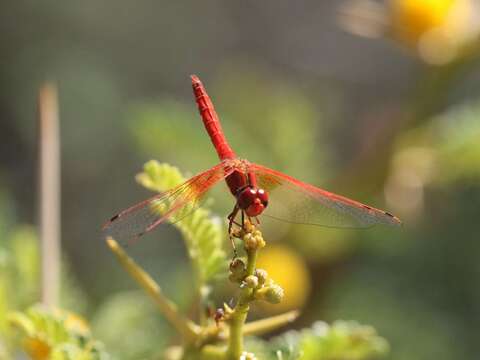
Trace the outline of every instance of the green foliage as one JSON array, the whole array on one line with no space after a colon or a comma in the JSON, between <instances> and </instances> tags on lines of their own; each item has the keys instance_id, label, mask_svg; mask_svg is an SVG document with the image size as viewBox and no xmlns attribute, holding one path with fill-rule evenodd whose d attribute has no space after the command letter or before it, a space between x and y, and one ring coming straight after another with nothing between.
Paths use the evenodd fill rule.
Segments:
<instances>
[{"instance_id":1,"label":"green foliage","mask_svg":"<svg viewBox=\"0 0 480 360\"><path fill-rule=\"evenodd\" d=\"M450 111L437 118L433 121L431 126L435 141L434 148L438 151L439 159L441 163L439 167L443 179L447 181L453 181L463 179L480 179L480 120L480 101L475 103L468 104Z\"/></svg>"},{"instance_id":2,"label":"green foliage","mask_svg":"<svg viewBox=\"0 0 480 360\"><path fill-rule=\"evenodd\" d=\"M153 302L140 291L126 291L115 294L107 299L97 310L91 323L92 329L97 338L102 339L111 354L117 358L124 359L151 359L162 350L166 343L166 335L167 329L163 320L158 314L158 311Z\"/></svg>"},{"instance_id":3,"label":"green foliage","mask_svg":"<svg viewBox=\"0 0 480 360\"><path fill-rule=\"evenodd\" d=\"M466 181L477 180L480 176L480 144L478 140L480 136L480 101L468 103L445 112L433 118L427 123L399 136L398 147L394 159L394 163L400 163L404 168L417 174L421 180L441 186L445 186L460 181Z\"/></svg>"},{"instance_id":4,"label":"green foliage","mask_svg":"<svg viewBox=\"0 0 480 360\"><path fill-rule=\"evenodd\" d=\"M172 222L175 227L179 229L183 236L191 259L195 269L199 287L203 287L216 278L226 276L227 265L225 252L222 248L224 240L224 230L220 220L212 216L209 210L204 207L198 207L195 205L182 209L181 214L176 216ZM184 182L185 180L178 169L167 164L161 164L154 160L147 162L144 166L144 172L137 175L137 181L146 188L158 192L162 192L172 188ZM159 212L164 213L167 208L159 208Z\"/></svg>"},{"instance_id":5,"label":"green foliage","mask_svg":"<svg viewBox=\"0 0 480 360\"><path fill-rule=\"evenodd\" d=\"M105 360L110 358L103 348L102 344L92 338L90 331L84 320L74 314L60 310L49 310L37 305L30 308L25 312L15 312L9 315L9 320L11 325L18 329L22 339L21 344L23 349L32 359L73 360Z\"/></svg>"},{"instance_id":6,"label":"green foliage","mask_svg":"<svg viewBox=\"0 0 480 360\"><path fill-rule=\"evenodd\" d=\"M324 359L332 360L336 359L353 360L370 359L379 357L386 354L389 349L388 343L382 338L378 336L374 328L370 326L361 325L353 321L348 322L342 321L336 321L330 326L322 322L315 323L311 330L303 333L299 346L303 353L303 359Z\"/></svg>"},{"instance_id":7,"label":"green foliage","mask_svg":"<svg viewBox=\"0 0 480 360\"><path fill-rule=\"evenodd\" d=\"M369 326L362 326L355 322L336 322L331 326L318 322L312 328L297 332L290 332L269 342L254 339L249 341L248 350L253 351L262 359L276 359L349 360L363 360L375 358L388 352L388 345L386 341L377 335L375 330ZM221 249L223 239L221 235L222 229L220 225L211 220L209 211L203 208L188 207L169 221L180 230L184 238L201 287L227 268L225 254ZM155 161L151 161L145 164L143 173L137 175L137 181L148 189L160 192L173 188L185 181L178 169L166 164L161 164ZM118 310L110 303L106 308L105 320L99 322L104 330L127 327L126 323L137 322L141 312L135 311L129 316L117 318ZM122 354L136 348L134 346L125 348L128 341L112 347L122 349ZM161 204L157 208L162 215L169 209L171 204ZM118 332L112 331L116 335L109 337L113 344ZM147 350L149 342L145 342L143 348ZM134 344L136 336L132 335L131 339ZM218 258L218 262L211 262L213 258ZM200 347L194 351L202 351ZM119 325L111 327L112 323ZM131 352L127 357L133 357ZM144 308L138 306L134 309ZM205 353L204 358L209 358ZM231 344L229 339L229 350Z\"/></svg>"},{"instance_id":8,"label":"green foliage","mask_svg":"<svg viewBox=\"0 0 480 360\"><path fill-rule=\"evenodd\" d=\"M12 311L24 309L37 301L40 295L40 256L37 236L33 227L26 225L15 227L9 232L2 233L4 240L0 246L0 359L7 358L8 350L13 347L14 337L7 320L9 315ZM84 309L86 304L86 300L84 295L66 266L62 264L63 271L62 278L61 303L71 308ZM1 357L3 351L5 352L5 356Z\"/></svg>"},{"instance_id":9,"label":"green foliage","mask_svg":"<svg viewBox=\"0 0 480 360\"><path fill-rule=\"evenodd\" d=\"M159 153L168 158L175 158L177 162L188 166L193 166L202 156L201 152L192 153L191 149L200 148L204 145L204 138L198 135L202 125L197 116L196 110L194 105L186 106L183 104L165 98L154 103L142 103L132 107L130 114L132 120L130 123L130 132L133 136L136 146L141 152L147 156L151 156L151 154ZM198 129L192 127L192 123L198 123Z\"/></svg>"},{"instance_id":10,"label":"green foliage","mask_svg":"<svg viewBox=\"0 0 480 360\"><path fill-rule=\"evenodd\" d=\"M250 351L254 350L259 354L263 354L258 358L274 360L364 360L381 358L389 352L389 346L386 340L379 336L373 327L362 325L354 321L336 321L332 325L322 322L315 322L312 327L298 331L289 331L282 335L273 339L268 343L263 342L256 340L251 341L247 347Z\"/></svg>"},{"instance_id":11,"label":"green foliage","mask_svg":"<svg viewBox=\"0 0 480 360\"><path fill-rule=\"evenodd\" d=\"M23 226L14 230L6 236L5 240L0 247L0 338L8 338L7 313L13 309L20 309L25 307L32 303L38 296L39 288L39 264L38 243L33 228L28 226Z\"/></svg>"}]
</instances>

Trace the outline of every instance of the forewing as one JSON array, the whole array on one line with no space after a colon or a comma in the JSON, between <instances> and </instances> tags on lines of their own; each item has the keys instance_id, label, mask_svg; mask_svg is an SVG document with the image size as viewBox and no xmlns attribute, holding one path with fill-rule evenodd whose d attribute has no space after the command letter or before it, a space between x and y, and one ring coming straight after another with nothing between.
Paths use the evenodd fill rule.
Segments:
<instances>
[{"instance_id":1,"label":"forewing","mask_svg":"<svg viewBox=\"0 0 480 360\"><path fill-rule=\"evenodd\" d=\"M172 189L151 198L129 208L112 217L103 227L104 235L111 237L121 242L129 242L134 241L141 236L150 231L165 221L172 223L180 220L192 213L199 205L199 203L207 191L220 181L230 174L234 170L225 168L222 163L191 178L185 182Z\"/></svg>"},{"instance_id":2,"label":"forewing","mask_svg":"<svg viewBox=\"0 0 480 360\"><path fill-rule=\"evenodd\" d=\"M263 214L273 218L293 223L318 225L328 227L357 228L368 227L376 224L401 225L401 220L386 212L324 190L298 180L282 173L257 164L250 164L251 170L255 173L259 187L265 189L269 194L269 204Z\"/></svg>"}]
</instances>

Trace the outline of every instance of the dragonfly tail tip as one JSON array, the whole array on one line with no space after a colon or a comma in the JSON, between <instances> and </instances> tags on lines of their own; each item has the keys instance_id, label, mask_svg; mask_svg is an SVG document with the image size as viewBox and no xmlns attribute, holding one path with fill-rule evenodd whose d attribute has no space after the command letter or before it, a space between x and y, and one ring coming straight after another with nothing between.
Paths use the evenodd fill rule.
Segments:
<instances>
[{"instance_id":1,"label":"dragonfly tail tip","mask_svg":"<svg viewBox=\"0 0 480 360\"><path fill-rule=\"evenodd\" d=\"M194 84L200 83L200 80L197 75L194 74L190 75L190 77L193 85Z\"/></svg>"}]
</instances>

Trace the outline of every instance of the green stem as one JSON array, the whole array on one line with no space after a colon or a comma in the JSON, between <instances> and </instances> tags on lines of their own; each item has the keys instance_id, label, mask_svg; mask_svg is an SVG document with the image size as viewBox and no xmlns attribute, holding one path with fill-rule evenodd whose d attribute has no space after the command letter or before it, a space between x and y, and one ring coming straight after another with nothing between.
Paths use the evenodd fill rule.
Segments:
<instances>
[{"instance_id":1,"label":"green stem","mask_svg":"<svg viewBox=\"0 0 480 360\"><path fill-rule=\"evenodd\" d=\"M238 360L243 352L243 327L247 318L249 309L250 309L249 305L252 300L253 291L254 290L244 286L240 294L238 302L233 311L230 318L230 327L229 342L227 352L227 359ZM258 250L247 251L247 269L246 267L247 276L253 275L255 270L256 263L258 252Z\"/></svg>"},{"instance_id":2,"label":"green stem","mask_svg":"<svg viewBox=\"0 0 480 360\"><path fill-rule=\"evenodd\" d=\"M247 317L249 309L249 303L240 305L239 303L236 307L230 321L230 332L229 343L227 353L229 359L235 360L239 359L243 351L243 334L242 329Z\"/></svg>"},{"instance_id":3,"label":"green stem","mask_svg":"<svg viewBox=\"0 0 480 360\"><path fill-rule=\"evenodd\" d=\"M260 335L275 330L292 322L297 319L300 314L299 310L294 310L285 313L267 318L247 323L243 328L243 335Z\"/></svg>"},{"instance_id":4,"label":"green stem","mask_svg":"<svg viewBox=\"0 0 480 360\"><path fill-rule=\"evenodd\" d=\"M176 305L163 294L159 286L147 273L128 256L113 238L107 238L107 244L125 269L146 292L151 297L165 317L170 323L183 337L186 341L191 343L196 341L200 334L200 327L179 313Z\"/></svg>"},{"instance_id":5,"label":"green stem","mask_svg":"<svg viewBox=\"0 0 480 360\"><path fill-rule=\"evenodd\" d=\"M248 258L247 259L247 269L246 267L247 276L253 275L255 271L256 262L258 254L258 250L253 250L255 251L248 251L247 254Z\"/></svg>"},{"instance_id":6,"label":"green stem","mask_svg":"<svg viewBox=\"0 0 480 360\"><path fill-rule=\"evenodd\" d=\"M224 360L225 358L225 349L221 347L213 345L206 345L201 349L200 358L202 360Z\"/></svg>"}]
</instances>

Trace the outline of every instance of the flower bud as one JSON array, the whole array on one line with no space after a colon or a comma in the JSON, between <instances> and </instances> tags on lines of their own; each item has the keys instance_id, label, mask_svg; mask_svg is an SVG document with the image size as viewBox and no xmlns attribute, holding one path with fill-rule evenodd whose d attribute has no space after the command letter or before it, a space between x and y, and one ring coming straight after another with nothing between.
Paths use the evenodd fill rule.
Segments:
<instances>
[{"instance_id":1,"label":"flower bud","mask_svg":"<svg viewBox=\"0 0 480 360\"><path fill-rule=\"evenodd\" d=\"M243 226L244 231L247 233L253 233L255 231L255 227L251 222L247 221L246 220Z\"/></svg>"},{"instance_id":2,"label":"flower bud","mask_svg":"<svg viewBox=\"0 0 480 360\"><path fill-rule=\"evenodd\" d=\"M266 270L262 269L256 269L255 271L255 275L258 279L258 282L260 286L264 285L266 281L268 278L268 274Z\"/></svg>"},{"instance_id":3,"label":"flower bud","mask_svg":"<svg viewBox=\"0 0 480 360\"><path fill-rule=\"evenodd\" d=\"M279 285L275 284L270 285L262 288L257 291L255 295L257 299L266 301L273 304L277 304L280 303L283 298L284 294L283 290Z\"/></svg>"},{"instance_id":4,"label":"flower bud","mask_svg":"<svg viewBox=\"0 0 480 360\"><path fill-rule=\"evenodd\" d=\"M231 282L235 282L240 283L244 278L246 274L246 266L243 260L239 258L236 258L230 262L230 270L229 279Z\"/></svg>"},{"instance_id":5,"label":"flower bud","mask_svg":"<svg viewBox=\"0 0 480 360\"><path fill-rule=\"evenodd\" d=\"M245 235L243 239L244 241L244 245L246 250L256 250L257 248L257 238L252 235L252 234L249 233Z\"/></svg>"},{"instance_id":6,"label":"flower bud","mask_svg":"<svg viewBox=\"0 0 480 360\"><path fill-rule=\"evenodd\" d=\"M234 228L236 229L232 229L231 235L236 238L240 238L243 237L244 233L243 229L238 229Z\"/></svg>"},{"instance_id":7,"label":"flower bud","mask_svg":"<svg viewBox=\"0 0 480 360\"><path fill-rule=\"evenodd\" d=\"M252 289L258 287L259 281L259 280L256 276L252 275L250 275L244 279L246 286Z\"/></svg>"},{"instance_id":8,"label":"flower bud","mask_svg":"<svg viewBox=\"0 0 480 360\"><path fill-rule=\"evenodd\" d=\"M266 246L266 242L264 240L262 236L255 236L257 241L257 249L260 249Z\"/></svg>"},{"instance_id":9,"label":"flower bud","mask_svg":"<svg viewBox=\"0 0 480 360\"><path fill-rule=\"evenodd\" d=\"M268 286L268 291L266 293L266 300L269 302L273 304L280 303L284 296L284 292L282 288L278 285L274 284L269 287Z\"/></svg>"},{"instance_id":10,"label":"flower bud","mask_svg":"<svg viewBox=\"0 0 480 360\"><path fill-rule=\"evenodd\" d=\"M242 273L246 271L246 266L244 262L241 258L234 258L230 263L230 269L231 273L237 274Z\"/></svg>"},{"instance_id":11,"label":"flower bud","mask_svg":"<svg viewBox=\"0 0 480 360\"><path fill-rule=\"evenodd\" d=\"M254 353L243 352L240 357L240 360L257 360L257 358Z\"/></svg>"}]
</instances>

